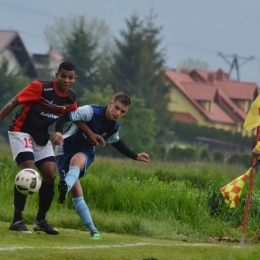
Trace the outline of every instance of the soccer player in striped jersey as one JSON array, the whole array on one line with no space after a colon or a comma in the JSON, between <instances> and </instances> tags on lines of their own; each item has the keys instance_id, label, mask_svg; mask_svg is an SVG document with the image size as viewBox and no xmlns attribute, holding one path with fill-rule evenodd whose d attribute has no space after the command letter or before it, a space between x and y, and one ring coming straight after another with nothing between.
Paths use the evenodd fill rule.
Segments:
<instances>
[{"instance_id":1,"label":"soccer player in striped jersey","mask_svg":"<svg viewBox=\"0 0 260 260\"><path fill-rule=\"evenodd\" d=\"M75 111L70 112L56 122L56 131L62 132L63 126L66 121L73 121L68 130L64 135L63 146L57 146L55 152L57 165L60 176L58 187L60 194L58 202L64 204L67 193L70 192L75 210L83 222L90 232L90 239L102 239L93 222L87 205L83 196L83 191L79 179L86 175L86 170L94 160L95 156L95 144L92 140L96 140L103 144L110 144L121 153L134 160L145 162L149 162L149 155L145 153L141 153L137 154L129 149L119 137L120 124L116 121L126 115L131 105L131 100L129 96L123 93L117 93L112 100L109 101L108 106L91 105L87 105L80 107Z\"/></svg>"},{"instance_id":2,"label":"soccer player in striped jersey","mask_svg":"<svg viewBox=\"0 0 260 260\"><path fill-rule=\"evenodd\" d=\"M76 94L71 88L77 79L76 68L71 62L64 62L59 65L55 80L49 81L34 81L12 98L0 112L0 122L8 115L19 105L22 105L21 109L17 112L9 128L8 134L14 162L18 165L19 169L32 168L37 167L42 177L42 184L39 193L39 204L38 213L32 227L36 231L43 231L49 234L55 235L59 233L57 229L53 228L46 220L46 215L51 205L54 194L54 183L56 176L56 163L52 144L49 139L50 135L47 128L65 114L69 112L77 109ZM8 229L25 233L31 233L26 226L23 220L22 213L24 210L27 196L20 193L14 185L14 217ZM61 133L55 133L52 139L53 144L60 144L63 138Z\"/></svg>"}]
</instances>

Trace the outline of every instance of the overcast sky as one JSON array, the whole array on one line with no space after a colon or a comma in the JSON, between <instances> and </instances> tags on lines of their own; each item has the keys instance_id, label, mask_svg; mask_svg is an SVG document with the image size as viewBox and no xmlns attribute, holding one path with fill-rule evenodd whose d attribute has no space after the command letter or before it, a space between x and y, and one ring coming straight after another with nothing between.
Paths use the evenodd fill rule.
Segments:
<instances>
[{"instance_id":1,"label":"overcast sky","mask_svg":"<svg viewBox=\"0 0 260 260\"><path fill-rule=\"evenodd\" d=\"M0 30L13 30L18 31L28 52L42 54L47 53L49 47L45 41L44 32L46 24L53 25L55 18L62 17L66 18L84 15L88 20L95 18L105 21L114 37L119 37L119 30L126 28L125 19L129 19L136 12L141 19L147 17L151 10L157 15L156 25L164 27L161 34L163 39L162 46L166 48L167 64L168 68L176 68L178 62L189 58L209 63L209 69L215 71L221 67L228 73L235 53L238 57L240 79L244 81L250 81L257 82L260 87L260 0L137 0L16 0L0 0ZM231 78L237 79L236 69L231 72ZM217 52L228 55L225 61ZM253 60L246 61L250 56L254 56Z\"/></svg>"}]
</instances>

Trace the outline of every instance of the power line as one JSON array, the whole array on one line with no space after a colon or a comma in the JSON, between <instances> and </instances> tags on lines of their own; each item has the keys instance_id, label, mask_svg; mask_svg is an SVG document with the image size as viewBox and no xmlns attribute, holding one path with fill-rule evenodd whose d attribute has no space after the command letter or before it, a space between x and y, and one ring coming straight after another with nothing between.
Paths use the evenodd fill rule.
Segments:
<instances>
[{"instance_id":1,"label":"power line","mask_svg":"<svg viewBox=\"0 0 260 260\"><path fill-rule=\"evenodd\" d=\"M203 52L211 53L214 54L212 53L216 54L217 52L217 51L209 49L199 47L185 44L182 43L172 42L173 41L169 42L169 44L181 47L188 49L191 49Z\"/></svg>"},{"instance_id":2,"label":"power line","mask_svg":"<svg viewBox=\"0 0 260 260\"><path fill-rule=\"evenodd\" d=\"M173 46L173 45L188 49L190 49L196 51L204 52L205 53L216 54L222 57L230 66L229 76L230 76L233 69L235 68L237 73L237 77L239 81L240 74L239 76L239 66L241 66L248 61L252 59L253 59L260 64L260 59L254 58L252 55L248 58L241 57L234 54L235 55L224 55L221 53L217 51L186 44L175 42L168 42L168 44ZM5 7L28 13L28 14L33 15L51 18L57 18L57 16L51 15L48 13L43 12L36 10L34 10L20 6L15 5L1 1L0 2L1 6L5 6ZM41 39L45 39L45 37L27 32L25 31L20 31L20 33L37 38ZM232 57L233 59L232 63L230 63L226 58L228 57ZM245 59L243 60L245 61L240 64L238 64L238 59Z\"/></svg>"},{"instance_id":3,"label":"power line","mask_svg":"<svg viewBox=\"0 0 260 260\"><path fill-rule=\"evenodd\" d=\"M38 16L39 15L50 18L55 18L55 16L51 15L48 13L42 12L35 10L30 9L22 7L23 6L18 6L14 5L4 2L0 1L0 4L10 8L18 10L22 10L23 11L31 14L34 15Z\"/></svg>"},{"instance_id":4,"label":"power line","mask_svg":"<svg viewBox=\"0 0 260 260\"><path fill-rule=\"evenodd\" d=\"M235 54L231 55L225 55L220 52L218 52L218 55L222 57L230 66L230 70L228 75L230 79L230 77L231 73L234 68L235 67L237 74L237 78L238 82L240 80L239 67L243 65L250 60L254 59L254 56L246 57L242 57ZM243 62L239 64L238 62L238 58L239 59L245 60ZM231 63L226 59L230 57L233 59Z\"/></svg>"}]
</instances>

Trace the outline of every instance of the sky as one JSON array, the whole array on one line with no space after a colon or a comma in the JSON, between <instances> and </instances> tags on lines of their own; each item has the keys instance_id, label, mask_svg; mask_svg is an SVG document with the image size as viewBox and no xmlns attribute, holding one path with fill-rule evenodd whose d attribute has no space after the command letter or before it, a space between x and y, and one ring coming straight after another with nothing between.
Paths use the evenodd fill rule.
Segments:
<instances>
[{"instance_id":1,"label":"sky","mask_svg":"<svg viewBox=\"0 0 260 260\"><path fill-rule=\"evenodd\" d=\"M135 0L21 0L0 0L0 30L14 30L18 32L29 54L44 54L48 52L49 47L45 39L44 31L47 25L54 25L56 18L71 18L79 16L84 16L89 20L93 19L104 20L108 26L111 34L120 40L119 31L126 29L126 19L130 19L133 14L137 14L142 20L151 13L158 15L155 21L156 26L162 26L161 36L162 40L161 47L166 49L166 68L175 69L179 63L188 59L198 60L209 64L209 70L215 71L222 67L229 74L232 79L238 79L236 68L230 69L235 54L238 62L240 81L256 82L260 87L260 31L258 27L260 23L260 0Z\"/></svg>"}]
</instances>

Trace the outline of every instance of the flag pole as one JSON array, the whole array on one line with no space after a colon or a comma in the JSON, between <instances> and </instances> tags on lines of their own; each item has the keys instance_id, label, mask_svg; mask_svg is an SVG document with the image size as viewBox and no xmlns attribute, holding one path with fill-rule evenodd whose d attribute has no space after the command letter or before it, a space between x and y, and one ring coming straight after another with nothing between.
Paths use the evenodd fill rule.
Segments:
<instances>
[{"instance_id":1,"label":"flag pole","mask_svg":"<svg viewBox=\"0 0 260 260\"><path fill-rule=\"evenodd\" d=\"M256 162L256 158L253 158L252 163L253 164L250 177L250 182L247 199L245 212L244 217L243 225L242 230L240 241L240 243L241 247L244 243L245 232L247 223L248 215L250 204L251 197L253 184L254 176L254 168L257 164L259 161L257 160ZM258 142L259 134L259 125L256 130L256 134L254 142L254 146L256 146Z\"/></svg>"}]
</instances>

